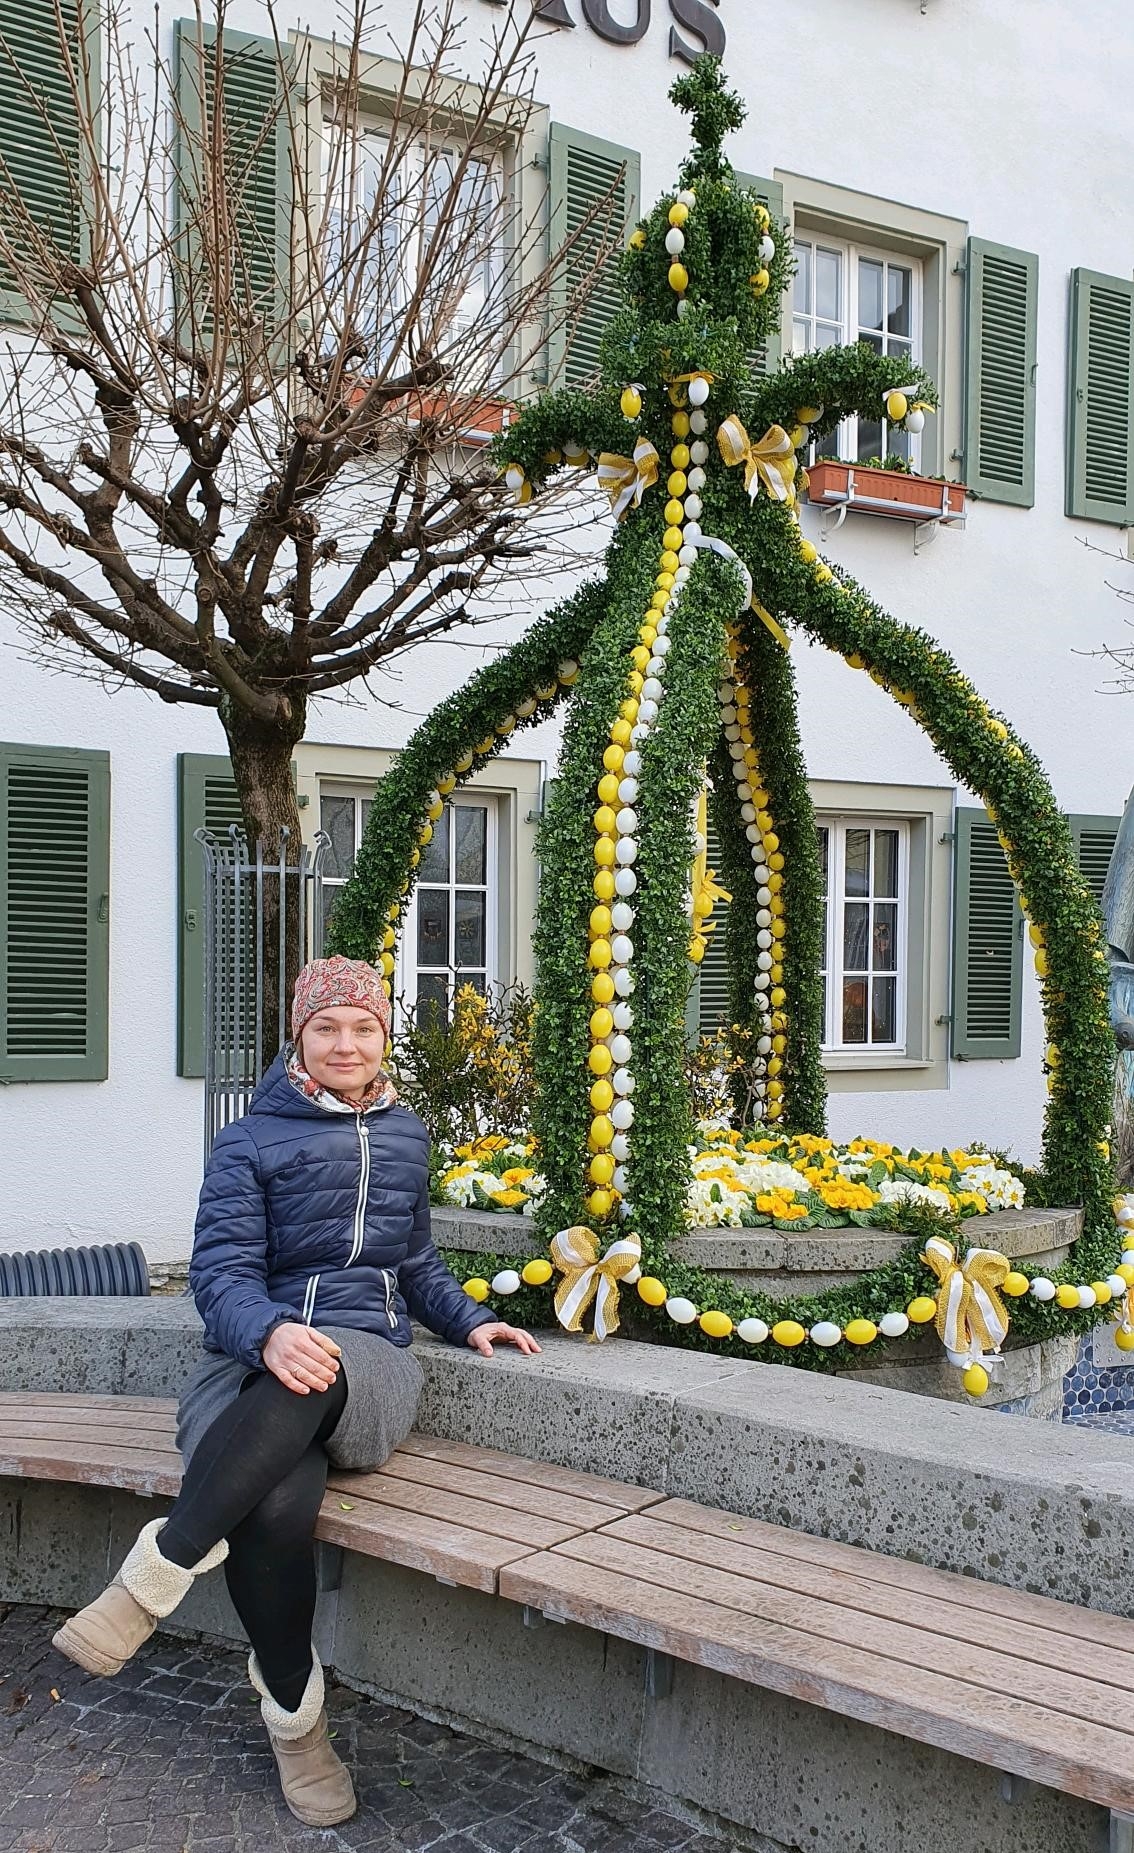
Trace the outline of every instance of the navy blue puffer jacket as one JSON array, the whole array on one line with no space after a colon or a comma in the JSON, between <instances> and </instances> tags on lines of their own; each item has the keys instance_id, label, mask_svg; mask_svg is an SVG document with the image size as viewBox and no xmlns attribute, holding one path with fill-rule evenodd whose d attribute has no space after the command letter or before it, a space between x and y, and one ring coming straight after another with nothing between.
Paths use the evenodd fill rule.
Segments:
<instances>
[{"instance_id":1,"label":"navy blue puffer jacket","mask_svg":"<svg viewBox=\"0 0 1134 1853\"><path fill-rule=\"evenodd\" d=\"M205 1345L253 1368L263 1368L261 1346L274 1325L289 1319L323 1328L336 1325L378 1333L400 1347L411 1343L410 1316L456 1345L464 1343L472 1329L496 1316L470 1299L446 1268L431 1239L428 1194L428 1134L419 1117L400 1105L373 1108L363 1116L322 1107L291 1085L282 1055L277 1057L256 1089L248 1114L224 1129L214 1144L201 1191L189 1280L205 1328Z\"/></svg>"}]
</instances>

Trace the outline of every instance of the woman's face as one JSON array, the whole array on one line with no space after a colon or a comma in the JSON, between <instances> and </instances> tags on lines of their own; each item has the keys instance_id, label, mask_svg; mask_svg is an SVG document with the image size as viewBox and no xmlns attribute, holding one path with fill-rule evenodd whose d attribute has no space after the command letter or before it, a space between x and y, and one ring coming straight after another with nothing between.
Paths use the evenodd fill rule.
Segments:
<instances>
[{"instance_id":1,"label":"woman's face","mask_svg":"<svg viewBox=\"0 0 1134 1853\"><path fill-rule=\"evenodd\" d=\"M306 1024L300 1037L300 1055L305 1068L315 1081L335 1093L358 1098L379 1073L384 1055L386 1038L381 1024L372 1014L354 1007L338 1006L321 1011Z\"/></svg>"}]
</instances>

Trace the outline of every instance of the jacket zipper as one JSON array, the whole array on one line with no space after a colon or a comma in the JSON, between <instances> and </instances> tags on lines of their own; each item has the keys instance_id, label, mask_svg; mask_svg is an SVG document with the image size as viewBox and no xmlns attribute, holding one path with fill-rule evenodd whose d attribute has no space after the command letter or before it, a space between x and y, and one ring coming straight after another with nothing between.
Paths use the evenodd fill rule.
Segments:
<instances>
[{"instance_id":1,"label":"jacket zipper","mask_svg":"<svg viewBox=\"0 0 1134 1853\"><path fill-rule=\"evenodd\" d=\"M370 1173L370 1151L368 1127L360 1113L357 1119L357 1125L361 1162L359 1185L356 1206L352 1247L346 1265L353 1265L363 1248L365 1213Z\"/></svg>"},{"instance_id":2,"label":"jacket zipper","mask_svg":"<svg viewBox=\"0 0 1134 1853\"><path fill-rule=\"evenodd\" d=\"M313 1323L318 1284L321 1277L319 1273L309 1278L305 1295L303 1310L303 1321L306 1326L310 1327Z\"/></svg>"},{"instance_id":3,"label":"jacket zipper","mask_svg":"<svg viewBox=\"0 0 1134 1853\"><path fill-rule=\"evenodd\" d=\"M391 1271L384 1268L382 1272L386 1290L386 1311L388 1323L391 1329L396 1329L398 1321L393 1303L394 1277Z\"/></svg>"}]
</instances>

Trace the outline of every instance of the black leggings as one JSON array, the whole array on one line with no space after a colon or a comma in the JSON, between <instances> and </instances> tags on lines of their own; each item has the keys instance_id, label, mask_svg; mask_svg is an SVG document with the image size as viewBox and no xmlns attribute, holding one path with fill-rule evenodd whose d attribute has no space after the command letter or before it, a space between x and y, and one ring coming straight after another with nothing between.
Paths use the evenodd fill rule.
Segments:
<instances>
[{"instance_id":1,"label":"black leggings","mask_svg":"<svg viewBox=\"0 0 1134 1853\"><path fill-rule=\"evenodd\" d=\"M157 1539L162 1556L190 1569L223 1537L230 1543L225 1572L229 1593L254 1650L266 1685L279 1704L289 1711L298 1709L312 1666L310 1645L316 1593L313 1527L325 1489L328 1463L324 1445L342 1416L348 1391L341 1362L335 1382L327 1391L297 1395L267 1371L247 1380L242 1392L211 1424L192 1455L181 1490Z\"/></svg>"}]
</instances>

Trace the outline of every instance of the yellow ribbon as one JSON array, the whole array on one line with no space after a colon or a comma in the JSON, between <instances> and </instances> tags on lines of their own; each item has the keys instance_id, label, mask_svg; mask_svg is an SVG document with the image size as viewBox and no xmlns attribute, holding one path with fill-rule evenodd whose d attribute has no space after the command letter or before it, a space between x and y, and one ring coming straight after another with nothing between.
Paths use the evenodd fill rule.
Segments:
<instances>
[{"instance_id":1,"label":"yellow ribbon","mask_svg":"<svg viewBox=\"0 0 1134 1853\"><path fill-rule=\"evenodd\" d=\"M707 788L703 785L698 800L695 828L702 846L694 858L691 885L692 896L702 896L708 899L714 908L718 902L730 903L733 897L718 884L715 871L709 868L707 861L707 827L708 823ZM707 940L716 927L708 915L701 916L694 914L693 930Z\"/></svg>"},{"instance_id":2,"label":"yellow ribbon","mask_svg":"<svg viewBox=\"0 0 1134 1853\"><path fill-rule=\"evenodd\" d=\"M774 499L790 506L795 500L794 483L798 465L796 450L788 433L779 425L772 425L755 445L738 417L730 415L718 429L718 445L725 465L730 468L743 463L745 467L745 486L754 501L761 487Z\"/></svg>"},{"instance_id":3,"label":"yellow ribbon","mask_svg":"<svg viewBox=\"0 0 1134 1853\"><path fill-rule=\"evenodd\" d=\"M639 1266L641 1255L640 1240L635 1234L613 1241L600 1259L598 1252L598 1239L591 1230L583 1226L574 1226L558 1233L551 1241L550 1254L555 1267L565 1276L556 1291L554 1304L557 1317L567 1331L577 1332L591 1303L595 1302L593 1339L599 1342L618 1329L619 1284Z\"/></svg>"},{"instance_id":4,"label":"yellow ribbon","mask_svg":"<svg viewBox=\"0 0 1134 1853\"><path fill-rule=\"evenodd\" d=\"M1008 1258L999 1252L981 1248L970 1248L962 1264L958 1264L953 1244L936 1236L927 1242L923 1258L941 1283L937 1298L936 1331L948 1350L976 1362L986 1352L998 1352L1008 1330L1009 1314L998 1290L1012 1268Z\"/></svg>"},{"instance_id":5,"label":"yellow ribbon","mask_svg":"<svg viewBox=\"0 0 1134 1853\"><path fill-rule=\"evenodd\" d=\"M640 506L646 488L656 483L658 479L660 459L657 451L648 439L642 438L636 443L632 459L605 451L598 458L598 482L609 496L615 517L621 521L631 506Z\"/></svg>"},{"instance_id":6,"label":"yellow ribbon","mask_svg":"<svg viewBox=\"0 0 1134 1853\"><path fill-rule=\"evenodd\" d=\"M751 602L751 608L759 617L771 634L785 650L790 649L791 639L778 622L753 595Z\"/></svg>"}]
</instances>

